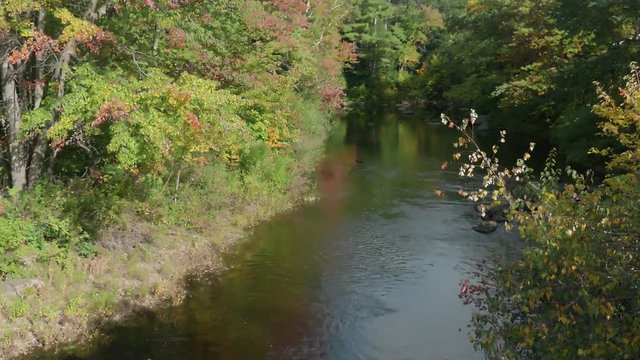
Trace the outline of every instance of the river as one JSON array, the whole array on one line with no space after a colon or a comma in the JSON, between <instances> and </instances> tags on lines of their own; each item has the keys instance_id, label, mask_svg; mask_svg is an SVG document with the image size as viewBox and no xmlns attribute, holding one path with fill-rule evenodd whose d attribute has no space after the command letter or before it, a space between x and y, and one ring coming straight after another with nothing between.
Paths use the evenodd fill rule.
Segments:
<instances>
[{"instance_id":1,"label":"river","mask_svg":"<svg viewBox=\"0 0 640 360\"><path fill-rule=\"evenodd\" d=\"M111 341L89 354L72 356L67 359L223 359L227 360L264 359L402 360L425 359L483 359L483 354L475 351L467 336L472 307L463 305L458 297L460 281L468 277L475 264L495 254L508 253L516 237L501 230L489 235L476 234L471 228L478 221L470 203L454 195L436 196L435 189L455 191L467 182L459 178L455 168L441 169L441 162L450 159L456 132L418 116L411 118L387 113L375 116L354 116L338 123L328 144L326 157L318 170L320 200L279 216L252 229L252 235L225 259L230 269L222 274L201 276L188 280L186 300L180 306L161 310L110 330Z\"/></svg>"}]
</instances>

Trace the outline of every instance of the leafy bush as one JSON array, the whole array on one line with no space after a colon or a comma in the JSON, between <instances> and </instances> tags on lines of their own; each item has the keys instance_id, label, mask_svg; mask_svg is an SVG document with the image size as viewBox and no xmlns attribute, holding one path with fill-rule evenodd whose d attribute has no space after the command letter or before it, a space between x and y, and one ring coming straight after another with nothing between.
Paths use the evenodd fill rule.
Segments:
<instances>
[{"instance_id":1,"label":"leafy bush","mask_svg":"<svg viewBox=\"0 0 640 360\"><path fill-rule=\"evenodd\" d=\"M618 148L600 152L611 157L609 164L610 174L602 184L590 187L588 174L582 175L570 169L566 172L572 183L559 187L558 172L550 161L540 179L540 192L534 197L518 197L511 190L507 181L526 182L533 179L525 164L528 154L519 159L515 168L507 169L498 166L497 157L488 155L476 146L465 127L452 124L465 134L457 143L458 147L471 148L471 164L462 164L461 173L472 177L474 168L485 172L483 188L464 194L475 200L490 197L507 200L511 206L510 221L519 225L520 232L527 243L521 257L514 262L485 271L476 285L467 281L462 284L461 297L468 303L474 303L477 309L472 322L476 345L484 350L489 358L526 359L634 359L640 357L640 316L640 271L638 264L640 248L640 183L637 153L640 142L636 116L640 97L640 86L635 68L624 91L624 103L620 106L603 93L601 104L595 108L605 118L600 125L606 135L611 135L620 142Z\"/></svg>"},{"instance_id":2,"label":"leafy bush","mask_svg":"<svg viewBox=\"0 0 640 360\"><path fill-rule=\"evenodd\" d=\"M68 206L67 200L77 198L53 185L43 183L30 192L22 195L20 203L6 202L2 203L5 213L0 219L0 278L23 276L29 275L31 271L35 270L34 265L38 263L47 263L52 262L63 263L70 251L78 251L81 256L92 256L96 250L91 250L90 237L78 224L78 220Z\"/></svg>"}]
</instances>

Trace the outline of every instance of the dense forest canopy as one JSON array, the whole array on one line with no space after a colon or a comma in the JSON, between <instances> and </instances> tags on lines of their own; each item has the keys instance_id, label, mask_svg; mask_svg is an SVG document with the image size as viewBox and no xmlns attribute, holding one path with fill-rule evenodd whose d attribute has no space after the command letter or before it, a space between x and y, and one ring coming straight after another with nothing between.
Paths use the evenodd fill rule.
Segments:
<instances>
[{"instance_id":1,"label":"dense forest canopy","mask_svg":"<svg viewBox=\"0 0 640 360\"><path fill-rule=\"evenodd\" d=\"M316 2L312 8L301 1L277 1L265 3L238 1L207 2L197 1L107 1L64 2L10 1L2 6L2 87L8 173L4 177L5 184L18 191L34 185L42 175L46 163L52 172L64 171L69 162L55 166L57 158L85 148L85 161L111 163L129 171L136 169L146 172L169 160L162 155L162 148L175 141L183 146L169 153L178 157L198 157L215 149L218 154L234 152L223 144L203 143L219 139L207 133L220 125L208 111L217 102L230 102L239 108L235 111L230 108L215 110L235 112L251 125L254 137L269 138L273 146L287 141L288 131L284 116L274 116L269 103L285 104L286 92L320 92L328 103L336 100L341 84L338 78L342 62L351 59L351 48L335 34L340 15L329 2ZM319 76L317 69L324 69L333 76ZM189 131L177 131L184 124ZM273 124L257 128L271 120ZM172 119L182 119L182 125Z\"/></svg>"},{"instance_id":2,"label":"dense forest canopy","mask_svg":"<svg viewBox=\"0 0 640 360\"><path fill-rule=\"evenodd\" d=\"M639 1L569 1L453 0L455 1L393 2L358 1L351 20L344 28L344 36L358 45L362 61L347 73L352 96L364 96L357 92L358 86L367 86L366 96L374 98L385 92L401 99L413 98L426 100L444 110L457 112L460 108L474 108L481 114L489 114L495 124L520 132L545 132L569 162L584 168L599 165L603 160L587 156L587 151L594 145L605 145L608 141L596 135L599 118L590 108L599 101L595 81L608 91L623 86L630 62L636 61L640 42Z\"/></svg>"},{"instance_id":3,"label":"dense forest canopy","mask_svg":"<svg viewBox=\"0 0 640 360\"><path fill-rule=\"evenodd\" d=\"M601 164L604 160L586 154L591 147L610 144L606 138L597 136L599 116L590 108L599 101L595 84L609 92L620 86L639 48L638 1L435 1L284 1L260 2L227 0L213 3L194 1L83 1L71 2L7 1L2 7L2 49L3 186L18 191L35 186L40 179L67 180L108 169L137 182L163 176L163 170L183 161L191 162L213 154L230 165L239 159L244 136L267 143L271 149L285 148L296 136L292 96L307 99L309 93L325 104L324 109L341 105L344 84L340 78L346 62L345 76L351 101L390 102L399 99L421 100L445 110L474 107L481 114L490 114L493 123L518 131L545 131L573 165L586 166Z\"/></svg>"},{"instance_id":4,"label":"dense forest canopy","mask_svg":"<svg viewBox=\"0 0 640 360\"><path fill-rule=\"evenodd\" d=\"M5 277L30 271L21 261L23 251L40 253L43 248L54 247L42 262L80 245L86 252L93 248L89 239L105 225L114 222L132 203L150 210L143 213L173 212L162 203L184 206L179 190L192 191L207 186L207 174L213 169L245 193L285 192L301 166L295 162L315 156L310 149L321 143L327 128L326 115L340 106L343 93L342 66L355 61L354 47L338 34L346 11L344 4L331 1L274 0L265 2L236 0L214 1L185 0L139 1L16 1L3 1L0 8L2 114L0 183L5 197L0 218L1 276Z\"/></svg>"}]
</instances>

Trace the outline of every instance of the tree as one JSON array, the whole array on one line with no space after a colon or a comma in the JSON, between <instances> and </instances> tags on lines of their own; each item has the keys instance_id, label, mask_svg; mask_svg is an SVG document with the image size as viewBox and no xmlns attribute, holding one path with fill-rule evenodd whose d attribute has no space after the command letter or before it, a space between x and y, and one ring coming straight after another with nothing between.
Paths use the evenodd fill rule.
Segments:
<instances>
[{"instance_id":1,"label":"tree","mask_svg":"<svg viewBox=\"0 0 640 360\"><path fill-rule=\"evenodd\" d=\"M359 62L345 73L351 89L362 85L372 95L394 89L401 77L406 77L407 72L416 72L420 66L420 61L431 30L440 28L444 25L442 17L438 11L430 7L414 1L406 1L395 3L379 0L362 0L356 2L343 29L343 33L345 38L356 45L358 49Z\"/></svg>"},{"instance_id":2,"label":"tree","mask_svg":"<svg viewBox=\"0 0 640 360\"><path fill-rule=\"evenodd\" d=\"M109 40L109 36L94 23L105 15L112 5L111 1L100 2L93 0L88 3L65 2L54 5L33 0L34 1L10 1L3 5L1 12L0 34L3 47L0 51L4 54L0 60L2 73L2 99L4 115L8 126L7 133L11 187L16 191L24 190L28 186L33 185L42 172L47 145L46 131L58 120L61 109L54 104L64 97L66 80L71 59L77 55L78 46L84 45L90 50L97 50L102 42Z\"/></svg>"},{"instance_id":3,"label":"tree","mask_svg":"<svg viewBox=\"0 0 640 360\"><path fill-rule=\"evenodd\" d=\"M507 126L512 130L546 132L569 162L585 168L595 164L585 154L594 143L602 143L603 139L596 137L598 119L589 109L598 101L592 90L592 81L598 81L607 89L622 86L627 64L634 59L638 49L638 13L640 6L638 1L609 0L605 1L548 1L474 0L443 7L447 26L439 44L426 58L423 82L431 96L442 98L454 108L475 106L482 114L491 113L494 123Z\"/></svg>"}]
</instances>

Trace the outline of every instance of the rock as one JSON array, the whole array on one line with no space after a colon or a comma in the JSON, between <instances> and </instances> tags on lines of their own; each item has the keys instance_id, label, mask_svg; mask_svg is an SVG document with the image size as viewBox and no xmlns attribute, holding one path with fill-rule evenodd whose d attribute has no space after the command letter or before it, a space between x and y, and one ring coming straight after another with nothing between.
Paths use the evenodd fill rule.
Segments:
<instances>
[{"instance_id":1,"label":"rock","mask_svg":"<svg viewBox=\"0 0 640 360\"><path fill-rule=\"evenodd\" d=\"M23 296L24 291L30 288L34 288L38 289L44 286L44 284L41 280L37 279L13 279L15 280L10 280L0 283L0 298L7 300L13 300Z\"/></svg>"},{"instance_id":2,"label":"rock","mask_svg":"<svg viewBox=\"0 0 640 360\"><path fill-rule=\"evenodd\" d=\"M403 101L400 103L396 104L396 106L400 113L404 114L405 115L411 115L415 114L415 112L412 108L412 104L408 101Z\"/></svg>"},{"instance_id":3,"label":"rock","mask_svg":"<svg viewBox=\"0 0 640 360\"><path fill-rule=\"evenodd\" d=\"M499 223L503 223L507 221L506 215L503 213L495 213L484 217L483 220L492 221L494 221Z\"/></svg>"},{"instance_id":4,"label":"rock","mask_svg":"<svg viewBox=\"0 0 640 360\"><path fill-rule=\"evenodd\" d=\"M477 202L474 206L474 209L476 213L480 216L481 216L482 212L482 206L487 206L486 204L478 203Z\"/></svg>"},{"instance_id":5,"label":"rock","mask_svg":"<svg viewBox=\"0 0 640 360\"><path fill-rule=\"evenodd\" d=\"M473 227L474 230L481 233L486 234L494 232L497 228L499 224L495 221L482 221L481 223Z\"/></svg>"},{"instance_id":6,"label":"rock","mask_svg":"<svg viewBox=\"0 0 640 360\"><path fill-rule=\"evenodd\" d=\"M490 220L498 222L507 222L506 215L508 211L509 211L510 207L508 203L505 203L492 207L486 210L483 220Z\"/></svg>"},{"instance_id":7,"label":"rock","mask_svg":"<svg viewBox=\"0 0 640 360\"><path fill-rule=\"evenodd\" d=\"M502 203L496 206L490 207L486 205L481 204L477 204L475 207L476 212L480 215L483 220L488 221L493 221L501 223L507 221L506 215L509 210L510 206L508 203ZM481 206L485 206L484 216L482 214L482 210Z\"/></svg>"}]
</instances>

